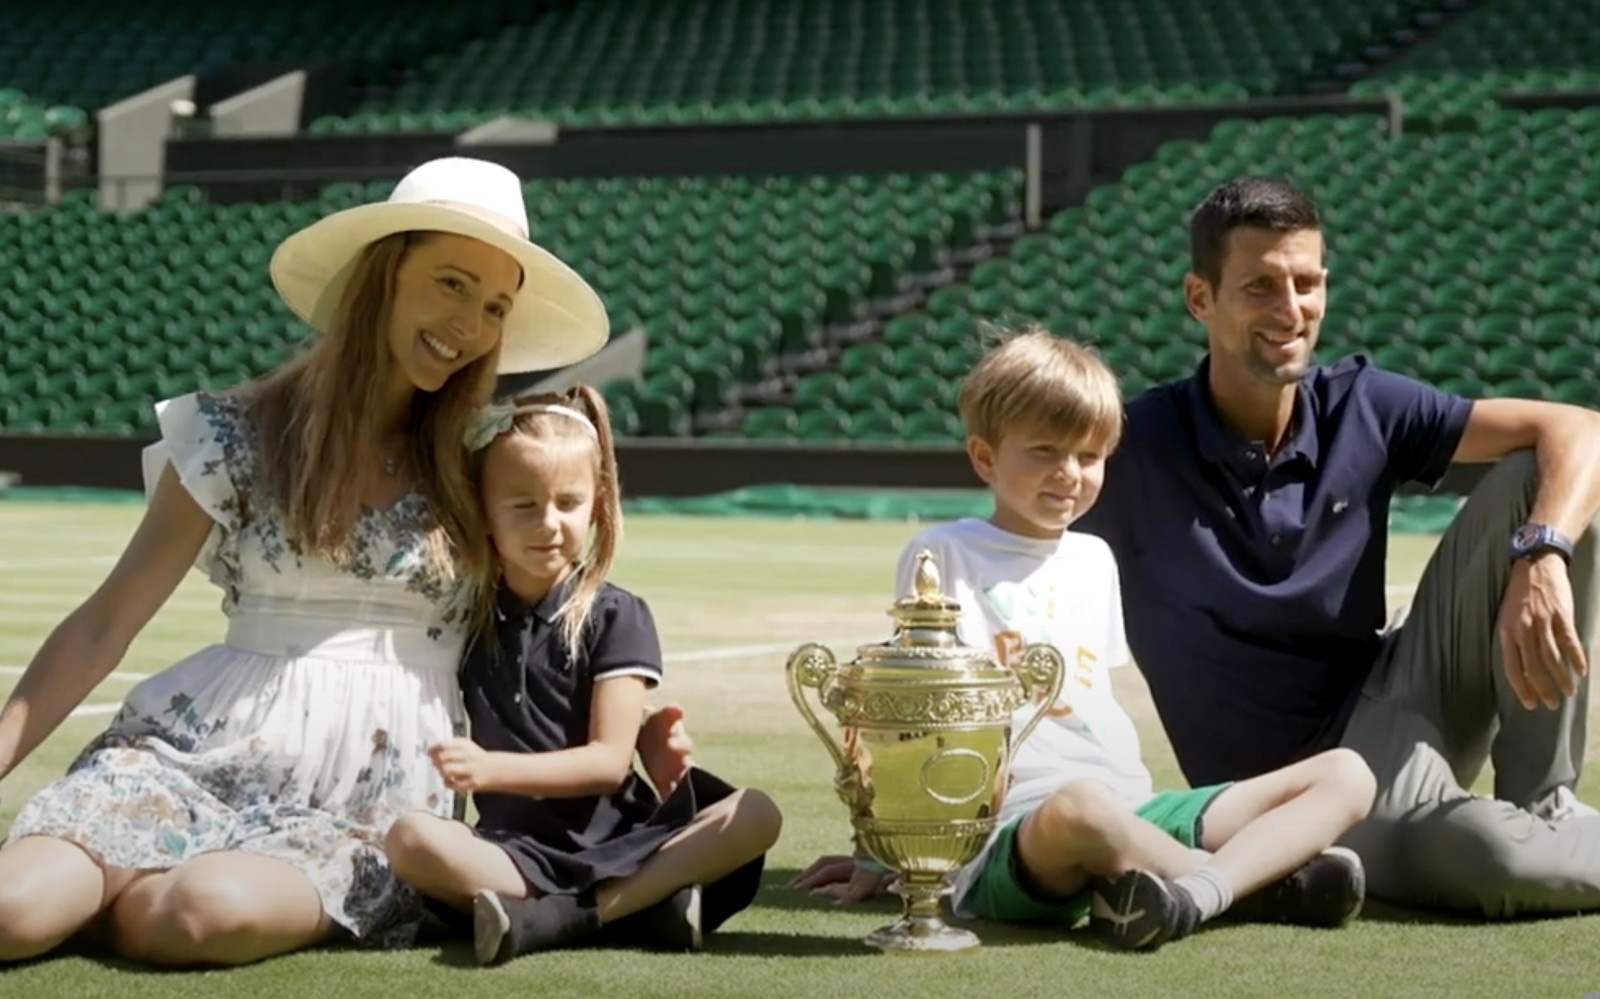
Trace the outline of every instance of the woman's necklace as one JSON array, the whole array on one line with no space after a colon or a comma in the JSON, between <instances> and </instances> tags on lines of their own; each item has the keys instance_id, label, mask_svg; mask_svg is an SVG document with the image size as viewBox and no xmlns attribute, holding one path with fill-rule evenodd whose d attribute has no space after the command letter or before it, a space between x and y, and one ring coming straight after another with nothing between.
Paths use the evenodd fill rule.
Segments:
<instances>
[{"instance_id":1,"label":"woman's necklace","mask_svg":"<svg viewBox=\"0 0 1600 999\"><path fill-rule=\"evenodd\" d=\"M399 465L398 458L393 455L386 455L383 459L383 469L386 475L391 478L397 477L399 473Z\"/></svg>"}]
</instances>

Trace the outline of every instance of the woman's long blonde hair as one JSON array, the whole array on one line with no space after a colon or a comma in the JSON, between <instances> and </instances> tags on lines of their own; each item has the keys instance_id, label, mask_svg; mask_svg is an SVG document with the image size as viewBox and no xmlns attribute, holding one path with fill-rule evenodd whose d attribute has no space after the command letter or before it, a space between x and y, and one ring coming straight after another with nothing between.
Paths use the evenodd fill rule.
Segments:
<instances>
[{"instance_id":1,"label":"woman's long blonde hair","mask_svg":"<svg viewBox=\"0 0 1600 999\"><path fill-rule=\"evenodd\" d=\"M608 408L601 393L589 385L576 385L564 392L522 394L505 404L518 411L524 407L553 406L569 408L582 413L594 431L568 414L537 410L514 413L507 428L473 454L473 480L481 485L486 456L501 438L514 434L539 440L586 442L593 455L595 490L592 518L593 540L572 571L567 595L556 614L562 642L571 662L579 661L586 626L597 595L607 579L621 539L623 525L618 472ZM481 635L491 621L498 588L498 559L493 559L479 579L480 600L473 630Z\"/></svg>"},{"instance_id":2,"label":"woman's long blonde hair","mask_svg":"<svg viewBox=\"0 0 1600 999\"><path fill-rule=\"evenodd\" d=\"M312 342L306 351L244 389L244 394L257 433L265 493L282 511L291 543L300 551L342 562L351 556L352 531L363 509L360 470L378 460L379 430L373 418L394 378L397 363L386 337L399 269L410 249L433 234L416 232L391 235L364 249L346 287L332 328ZM410 466L433 519L428 536L427 555L430 567L446 578L479 578L490 560L487 532L461 440L471 415L494 393L499 346L450 378L438 392L416 391L406 426Z\"/></svg>"}]
</instances>

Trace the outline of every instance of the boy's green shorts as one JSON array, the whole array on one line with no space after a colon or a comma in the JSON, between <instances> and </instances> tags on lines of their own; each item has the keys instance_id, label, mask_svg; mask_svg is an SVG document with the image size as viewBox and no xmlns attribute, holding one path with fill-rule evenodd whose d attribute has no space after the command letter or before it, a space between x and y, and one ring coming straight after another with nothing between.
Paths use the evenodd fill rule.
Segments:
<instances>
[{"instance_id":1,"label":"boy's green shorts","mask_svg":"<svg viewBox=\"0 0 1600 999\"><path fill-rule=\"evenodd\" d=\"M1016 847L1017 830L1025 816L1015 816L1002 827L964 901L964 907L981 919L1007 922L1062 921L1072 925L1087 915L1091 904L1091 894L1088 888L1068 898L1043 897L1029 887L1020 871ZM1136 814L1162 829L1183 845L1193 848L1199 847L1203 816L1207 808L1230 784L1225 783L1195 789L1159 792L1138 808Z\"/></svg>"}]
</instances>

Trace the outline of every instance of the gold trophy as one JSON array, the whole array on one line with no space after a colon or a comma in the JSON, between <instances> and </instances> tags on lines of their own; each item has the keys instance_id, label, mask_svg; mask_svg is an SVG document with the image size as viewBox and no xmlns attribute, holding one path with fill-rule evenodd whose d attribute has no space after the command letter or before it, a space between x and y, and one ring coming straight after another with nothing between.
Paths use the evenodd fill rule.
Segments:
<instances>
[{"instance_id":1,"label":"gold trophy","mask_svg":"<svg viewBox=\"0 0 1600 999\"><path fill-rule=\"evenodd\" d=\"M976 934L944 923L939 909L952 875L977 856L997 825L996 814L1007 785L1012 750L1026 738L1061 693L1065 661L1057 649L1044 643L1027 646L1009 669L985 652L961 645L956 630L961 605L943 594L932 552L919 553L912 591L889 611L896 624L889 642L859 647L856 661L841 665L829 649L815 642L798 647L786 662L790 698L837 761L835 789L849 809L858 848L898 875L894 889L903 900L903 918L868 935L866 944L884 951L952 951L978 946ZM839 725L843 737L836 741L807 700L808 687ZM1018 711L1031 702L1033 709L1013 736Z\"/></svg>"}]
</instances>

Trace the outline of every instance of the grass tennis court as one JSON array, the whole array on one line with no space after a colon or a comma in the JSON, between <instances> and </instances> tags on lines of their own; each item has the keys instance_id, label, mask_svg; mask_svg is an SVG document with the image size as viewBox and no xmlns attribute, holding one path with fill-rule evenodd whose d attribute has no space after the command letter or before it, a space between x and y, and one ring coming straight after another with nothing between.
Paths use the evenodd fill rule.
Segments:
<instances>
[{"instance_id":1,"label":"grass tennis court","mask_svg":"<svg viewBox=\"0 0 1600 999\"><path fill-rule=\"evenodd\" d=\"M986 946L977 953L920 957L877 956L858 939L891 917L891 904L844 912L781 887L820 852L842 849L849 829L832 789L828 757L786 699L782 666L790 647L820 639L848 658L854 644L886 638L895 558L916 525L879 522L640 517L630 519L615 580L648 598L661 625L668 658L665 697L686 705L702 764L737 782L766 788L784 809L787 823L756 906L710 940L706 953L686 957L591 949L538 955L487 971L474 968L464 945L375 955L331 948L234 970L195 973L147 972L77 952L0 972L0 996L48 999L105 995L170 999L302 995L420 999L478 994L625 996L867 995L1000 997L1133 995L1346 997L1354 980L1370 995L1573 996L1600 989L1600 916L1480 926L1370 906L1363 920L1341 932L1226 924L1153 954L1130 955L1101 950L1088 940L979 924ZM98 582L130 533L142 507L132 503L39 503L0 501L0 692L8 690L51 626ZM105 722L129 684L222 634L218 594L198 573L194 573L135 644L125 663L27 764L0 787L0 829L28 795L63 770L79 747ZM1117 676L1159 782L1180 782L1141 682L1128 669ZM1389 577L1394 598L1402 600L1420 572L1434 539L1400 535L1393 542ZM1600 799L1600 784L1590 775L1580 793Z\"/></svg>"}]
</instances>

